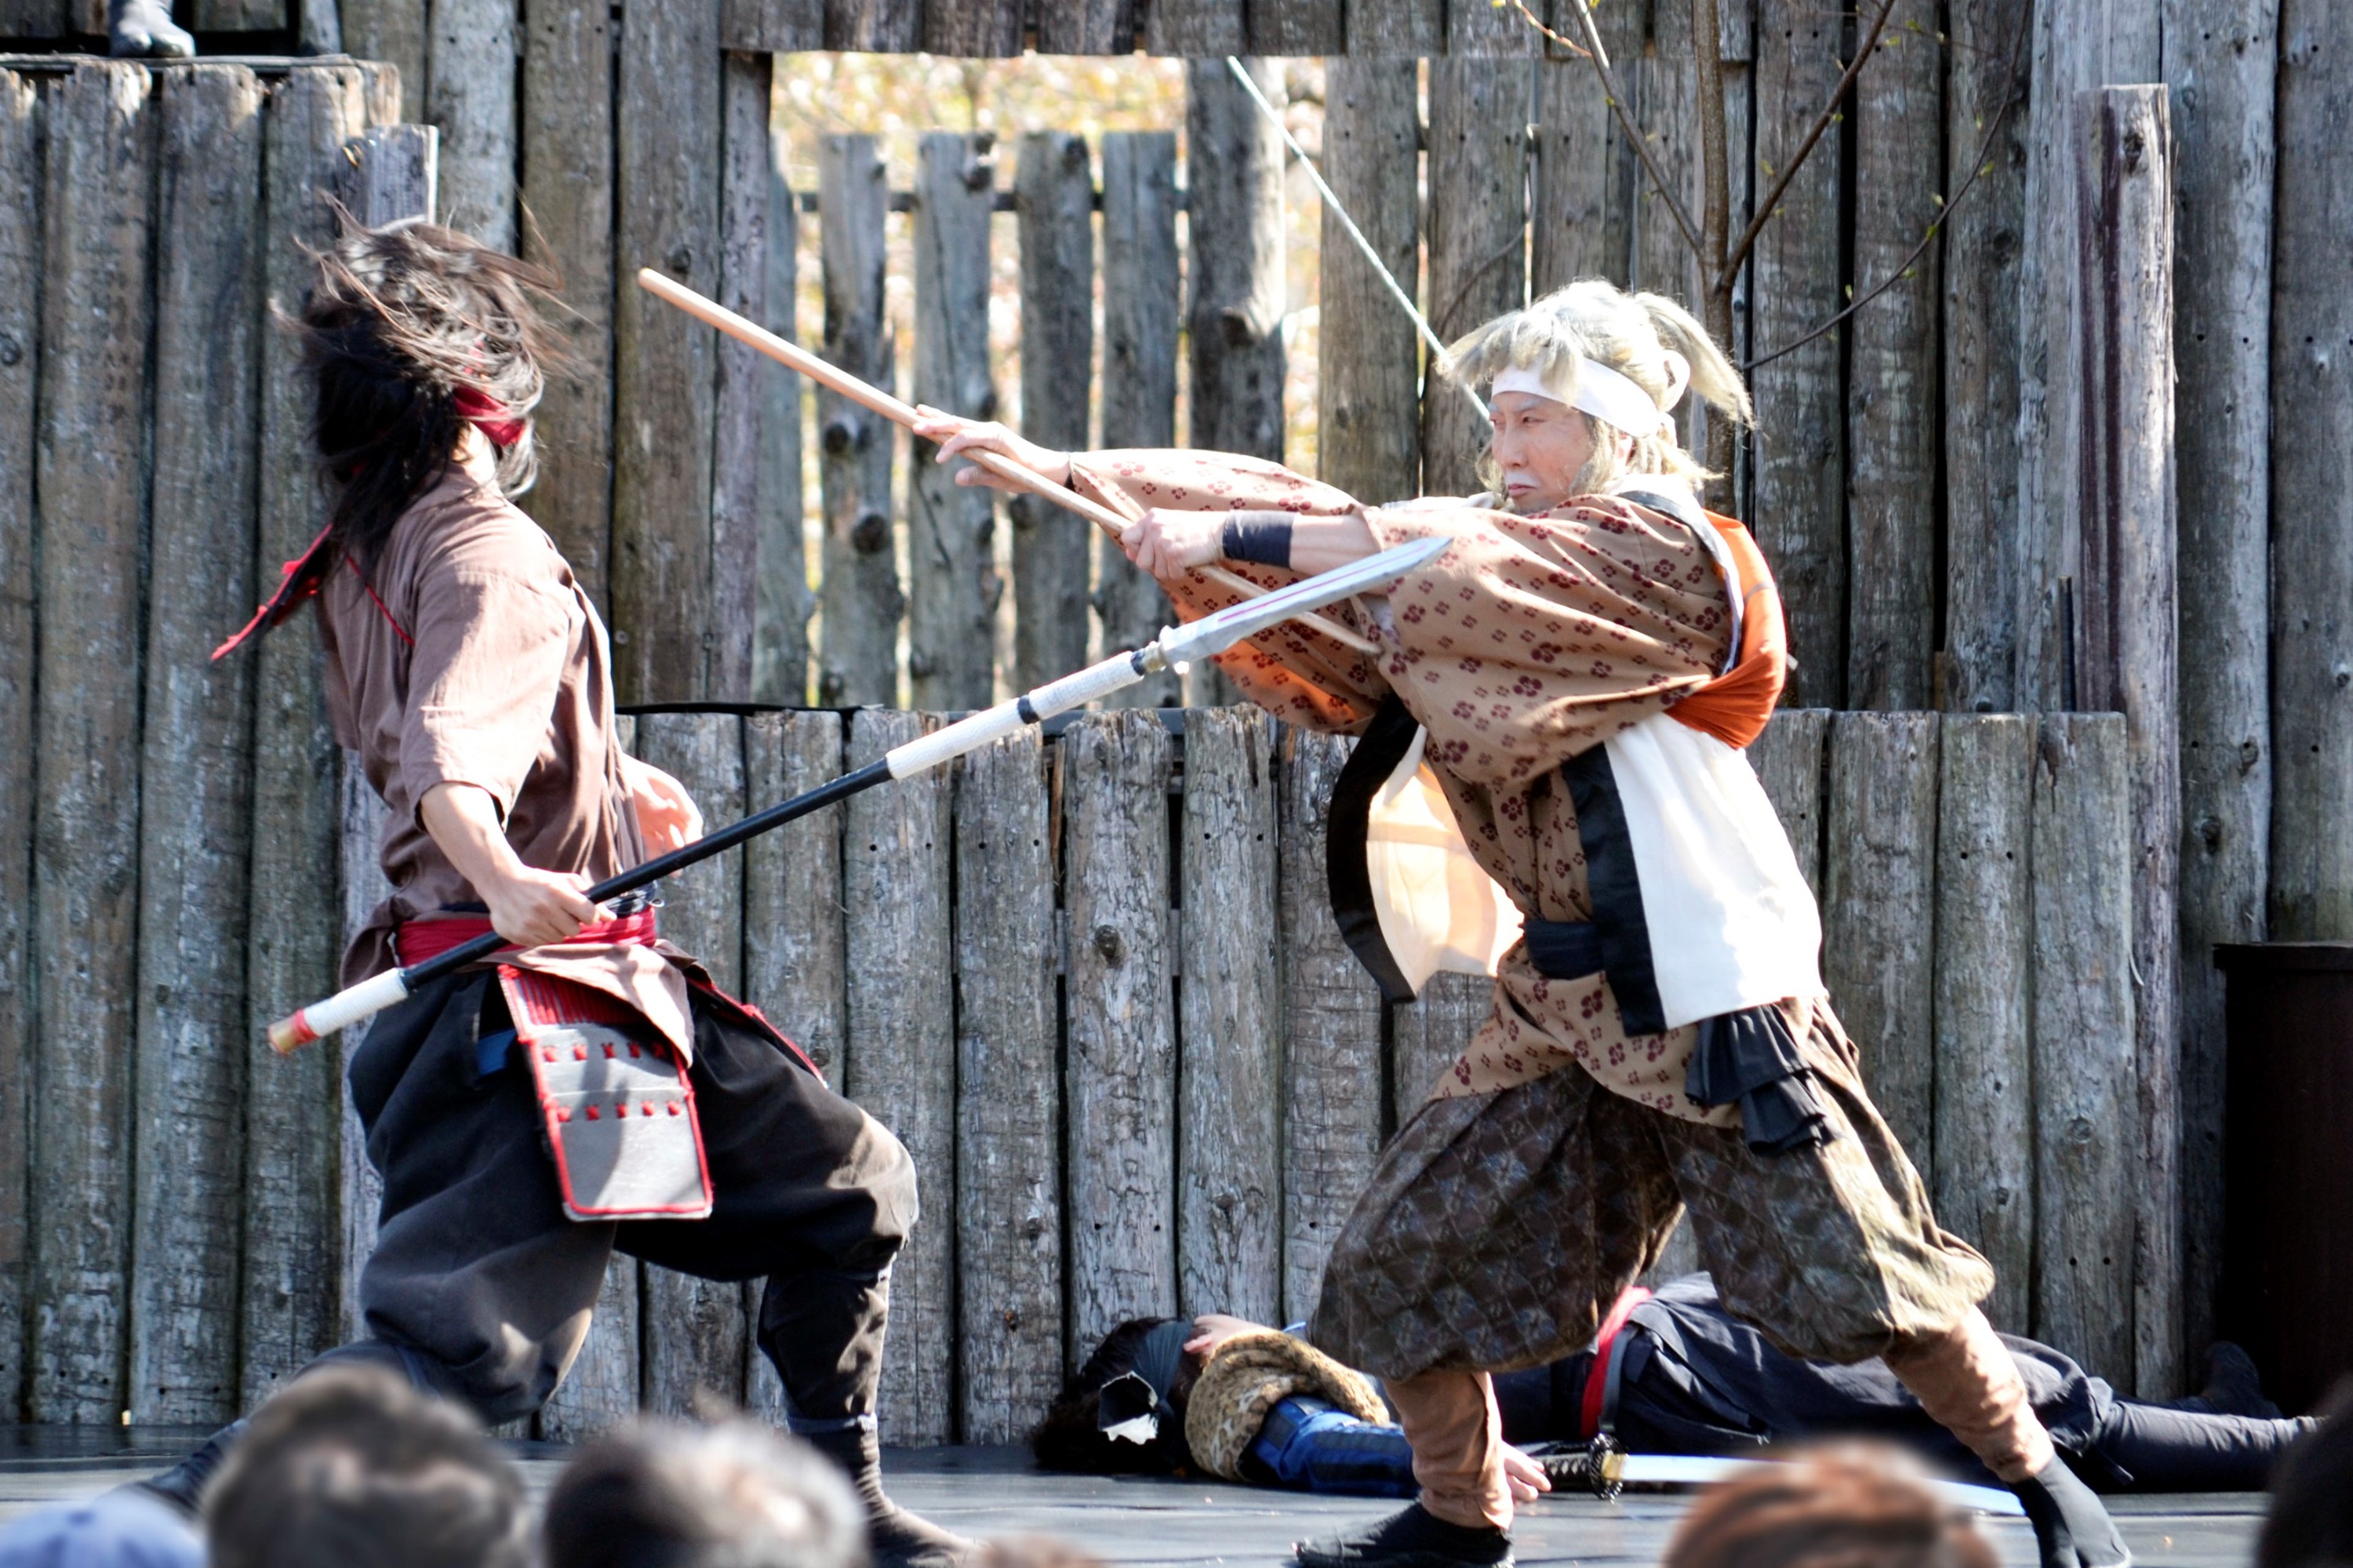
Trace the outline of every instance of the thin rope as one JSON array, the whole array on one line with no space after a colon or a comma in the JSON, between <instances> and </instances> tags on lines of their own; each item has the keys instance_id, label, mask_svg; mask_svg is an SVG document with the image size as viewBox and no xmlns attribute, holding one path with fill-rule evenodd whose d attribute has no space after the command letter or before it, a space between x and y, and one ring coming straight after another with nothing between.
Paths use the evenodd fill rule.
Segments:
<instances>
[{"instance_id":1,"label":"thin rope","mask_svg":"<svg viewBox=\"0 0 2353 1568\"><path fill-rule=\"evenodd\" d=\"M1309 175L1324 201L1383 282L1390 295L1410 318L1431 352L1430 372L1441 375L1446 347L1330 187L1316 166L1236 57L1229 55L1225 62L1262 114L1275 129ZM1469 385L1450 375L1443 377L1458 387L1483 421L1490 416L1486 404Z\"/></svg>"}]
</instances>

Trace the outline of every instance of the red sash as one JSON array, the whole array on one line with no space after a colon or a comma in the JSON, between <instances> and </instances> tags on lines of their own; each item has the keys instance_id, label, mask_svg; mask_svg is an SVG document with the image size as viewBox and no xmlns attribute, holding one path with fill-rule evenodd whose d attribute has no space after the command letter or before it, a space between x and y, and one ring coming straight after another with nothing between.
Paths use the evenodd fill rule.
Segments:
<instances>
[{"instance_id":1,"label":"red sash","mask_svg":"<svg viewBox=\"0 0 2353 1568\"><path fill-rule=\"evenodd\" d=\"M487 916L447 916L402 922L395 930L393 939L396 959L404 967L422 963L494 929ZM649 946L658 938L656 908L650 905L632 914L589 924L565 941L569 943L611 943ZM511 947L501 951L511 952L518 949Z\"/></svg>"}]
</instances>

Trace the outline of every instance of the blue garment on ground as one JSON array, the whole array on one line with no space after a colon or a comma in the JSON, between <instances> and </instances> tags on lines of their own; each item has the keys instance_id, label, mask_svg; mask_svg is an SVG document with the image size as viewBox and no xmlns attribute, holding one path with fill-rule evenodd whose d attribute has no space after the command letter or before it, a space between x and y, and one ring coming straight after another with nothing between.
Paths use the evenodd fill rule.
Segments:
<instances>
[{"instance_id":1,"label":"blue garment on ground","mask_svg":"<svg viewBox=\"0 0 2353 1568\"><path fill-rule=\"evenodd\" d=\"M204 1542L190 1520L152 1495L120 1488L82 1501L48 1508L17 1519L0 1531L0 1568L202 1568L205 1559Z\"/></svg>"},{"instance_id":2,"label":"blue garment on ground","mask_svg":"<svg viewBox=\"0 0 2353 1568\"><path fill-rule=\"evenodd\" d=\"M1419 1491L1412 1476L1410 1449L1399 1427L1365 1422L1317 1398L1297 1394L1277 1403L1242 1459L1245 1478L1257 1482L1327 1494L1409 1498Z\"/></svg>"}]
</instances>

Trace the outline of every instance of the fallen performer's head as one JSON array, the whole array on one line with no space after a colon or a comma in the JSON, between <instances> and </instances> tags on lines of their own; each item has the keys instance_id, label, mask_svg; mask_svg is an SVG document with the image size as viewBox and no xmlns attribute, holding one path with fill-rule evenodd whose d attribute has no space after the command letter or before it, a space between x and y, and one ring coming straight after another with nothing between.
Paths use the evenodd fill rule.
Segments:
<instances>
[{"instance_id":1,"label":"fallen performer's head","mask_svg":"<svg viewBox=\"0 0 2353 1568\"><path fill-rule=\"evenodd\" d=\"M1789 1463L1757 1469L1704 1493L1685 1516L1666 1548L1662 1568L1997 1568L1997 1554L1967 1512L1937 1495L1918 1462L1900 1450L1878 1444L1846 1443L1788 1453Z\"/></svg>"},{"instance_id":2,"label":"fallen performer's head","mask_svg":"<svg viewBox=\"0 0 2353 1568\"><path fill-rule=\"evenodd\" d=\"M1064 1387L1029 1437L1037 1461L1048 1469L1092 1474L1169 1474L1194 1467L1184 1436L1184 1414L1203 1358L1185 1347L1196 1337L1194 1325L1183 1319L1150 1317L1126 1320L1110 1331Z\"/></svg>"}]
</instances>

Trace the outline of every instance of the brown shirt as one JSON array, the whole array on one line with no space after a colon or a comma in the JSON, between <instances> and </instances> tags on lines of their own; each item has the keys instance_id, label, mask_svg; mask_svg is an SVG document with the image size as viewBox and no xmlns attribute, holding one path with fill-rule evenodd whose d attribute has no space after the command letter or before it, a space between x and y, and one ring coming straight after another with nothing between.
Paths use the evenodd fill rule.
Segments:
<instances>
[{"instance_id":1,"label":"brown shirt","mask_svg":"<svg viewBox=\"0 0 2353 1568\"><path fill-rule=\"evenodd\" d=\"M325 657L325 699L338 740L359 755L370 783L390 808L379 859L394 889L344 955L345 984L397 963L394 932L401 923L448 915L480 899L423 828L417 803L439 783L478 786L496 802L510 842L525 865L601 879L643 858L617 735L608 636L595 609L547 535L485 478L455 466L404 513L364 578L354 561L339 561L322 588L318 625ZM632 1003L681 1048L691 1050L684 987L667 959L682 955L620 945L574 943L532 949L507 961L579 980Z\"/></svg>"}]
</instances>

